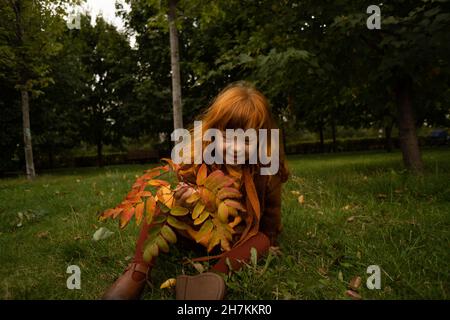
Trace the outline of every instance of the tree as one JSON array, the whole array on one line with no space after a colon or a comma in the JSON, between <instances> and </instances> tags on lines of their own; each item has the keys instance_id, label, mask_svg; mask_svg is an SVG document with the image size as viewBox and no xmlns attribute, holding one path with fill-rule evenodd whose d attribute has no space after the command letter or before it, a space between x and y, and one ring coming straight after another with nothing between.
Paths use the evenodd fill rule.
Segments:
<instances>
[{"instance_id":1,"label":"tree","mask_svg":"<svg viewBox=\"0 0 450 320\"><path fill-rule=\"evenodd\" d=\"M450 23L449 1L432 2L428 1L403 1L399 3L390 3L382 5L382 28L378 30L368 30L363 27L368 16L361 12L361 6L353 5L349 0L345 13L337 16L332 27L334 37L346 43L352 43L354 53L352 57L357 61L364 62L371 72L363 77L356 77L354 81L365 84L367 88L383 82L387 96L392 96L396 106L396 117L399 130L399 141L405 166L413 172L420 173L423 169L416 129L418 123L416 114L429 113L423 110L423 106L435 106L434 102L421 105L427 92L426 99L433 101L442 97L442 91L433 90L434 94L427 90L427 83L436 71L445 74L449 74L449 67L446 61L449 54L449 39L447 30ZM357 86L363 89L361 85Z\"/></svg>"},{"instance_id":2,"label":"tree","mask_svg":"<svg viewBox=\"0 0 450 320\"><path fill-rule=\"evenodd\" d=\"M80 135L86 141L96 146L97 150L97 166L103 166L103 148L105 144L113 144L119 146L124 135L128 124L129 107L132 99L133 90L135 83L134 72L136 65L130 45L125 35L118 32L115 27L109 24L102 18L98 16L95 27L90 26L90 16L82 16L81 23L81 28L73 37L73 42L80 46L79 58L81 62L80 72L84 85L81 91L78 103L81 111L78 118L80 125Z\"/></svg>"},{"instance_id":3,"label":"tree","mask_svg":"<svg viewBox=\"0 0 450 320\"><path fill-rule=\"evenodd\" d=\"M176 22L176 8L177 0L169 0L169 13L168 18L169 22L170 38L171 63L172 85L173 116L174 120L174 129L183 128L182 106L181 95L180 65L179 50L179 42L177 29Z\"/></svg>"},{"instance_id":4,"label":"tree","mask_svg":"<svg viewBox=\"0 0 450 320\"><path fill-rule=\"evenodd\" d=\"M35 175L35 170L33 157L32 136L30 124L30 92L33 98L41 93L39 89L48 85L52 80L48 75L48 59L61 49L57 42L57 37L63 27L60 17L64 11L62 6L65 1L57 1L7 0L0 3L2 39L2 52L7 53L2 61L6 66L14 80L16 89L20 92L20 96L22 116L23 136L27 178L32 179Z\"/></svg>"}]
</instances>

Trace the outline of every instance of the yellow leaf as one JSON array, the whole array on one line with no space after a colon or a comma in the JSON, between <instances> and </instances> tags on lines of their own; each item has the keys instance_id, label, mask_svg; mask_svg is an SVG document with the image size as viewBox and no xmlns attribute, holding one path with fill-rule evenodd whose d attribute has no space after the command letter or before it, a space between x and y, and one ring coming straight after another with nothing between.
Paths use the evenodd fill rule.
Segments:
<instances>
[{"instance_id":1,"label":"yellow leaf","mask_svg":"<svg viewBox=\"0 0 450 320\"><path fill-rule=\"evenodd\" d=\"M173 287L176 285L176 280L175 278L171 278L165 281L161 284L160 289L172 288Z\"/></svg>"},{"instance_id":2,"label":"yellow leaf","mask_svg":"<svg viewBox=\"0 0 450 320\"><path fill-rule=\"evenodd\" d=\"M208 221L205 221L199 231L197 232L196 237L195 239L197 243L199 242L212 231L213 227L213 222L212 224L211 220L206 220Z\"/></svg>"},{"instance_id":3,"label":"yellow leaf","mask_svg":"<svg viewBox=\"0 0 450 320\"><path fill-rule=\"evenodd\" d=\"M303 205L305 201L304 199L304 195L300 195L298 198L299 205L300 204L302 204Z\"/></svg>"},{"instance_id":4,"label":"yellow leaf","mask_svg":"<svg viewBox=\"0 0 450 320\"><path fill-rule=\"evenodd\" d=\"M176 243L177 241L177 237L175 233L169 226L165 225L164 225L161 230L161 233L164 238L169 242L172 243Z\"/></svg>"},{"instance_id":5,"label":"yellow leaf","mask_svg":"<svg viewBox=\"0 0 450 320\"><path fill-rule=\"evenodd\" d=\"M228 206L223 202L222 201L219 205L218 210L218 218L219 218L221 222L226 223L228 222L228 214L229 216L228 210Z\"/></svg>"},{"instance_id":6,"label":"yellow leaf","mask_svg":"<svg viewBox=\"0 0 450 320\"><path fill-rule=\"evenodd\" d=\"M207 219L210 214L210 212L206 211L205 211L195 220L194 221L194 225L198 225L202 223Z\"/></svg>"},{"instance_id":7,"label":"yellow leaf","mask_svg":"<svg viewBox=\"0 0 450 320\"><path fill-rule=\"evenodd\" d=\"M196 220L203 211L205 207L205 206L202 202L198 202L194 208L192 214L192 219Z\"/></svg>"},{"instance_id":8,"label":"yellow leaf","mask_svg":"<svg viewBox=\"0 0 450 320\"><path fill-rule=\"evenodd\" d=\"M196 192L192 193L186 200L186 203L189 204L191 204L198 200L200 197L198 193Z\"/></svg>"}]
</instances>

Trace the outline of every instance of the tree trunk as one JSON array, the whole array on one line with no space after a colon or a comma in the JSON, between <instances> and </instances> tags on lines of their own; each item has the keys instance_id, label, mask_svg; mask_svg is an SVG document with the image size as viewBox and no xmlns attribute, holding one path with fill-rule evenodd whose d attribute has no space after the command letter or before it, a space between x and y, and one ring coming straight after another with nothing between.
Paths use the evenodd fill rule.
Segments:
<instances>
[{"instance_id":1,"label":"tree trunk","mask_svg":"<svg viewBox=\"0 0 450 320\"><path fill-rule=\"evenodd\" d=\"M32 180L35 176L35 170L33 156L30 125L29 102L28 88L27 90L26 85L28 79L27 75L27 71L22 65L19 70L20 74L20 88L21 96L22 114L23 124L24 144L27 179ZM22 1L11 1L10 4L14 12L15 16L16 39L18 48L23 47L23 36L22 13ZM20 60L21 59L23 63L24 57L22 51L19 51Z\"/></svg>"},{"instance_id":2,"label":"tree trunk","mask_svg":"<svg viewBox=\"0 0 450 320\"><path fill-rule=\"evenodd\" d=\"M173 111L174 129L183 128L182 110L181 93L180 65L179 56L179 42L177 29L176 24L176 8L177 0L169 0L169 21L170 41L171 61L172 83L172 91Z\"/></svg>"},{"instance_id":3,"label":"tree trunk","mask_svg":"<svg viewBox=\"0 0 450 320\"><path fill-rule=\"evenodd\" d=\"M399 81L396 88L398 116L397 118L399 131L399 142L403 157L403 162L407 169L415 173L423 173L423 162L422 162L416 130L412 105L411 98L411 89L412 83L411 79L407 78L406 79Z\"/></svg>"},{"instance_id":4,"label":"tree trunk","mask_svg":"<svg viewBox=\"0 0 450 320\"><path fill-rule=\"evenodd\" d=\"M103 145L102 141L98 141L97 144L97 166L99 167L103 167L103 157L102 153Z\"/></svg>"},{"instance_id":5,"label":"tree trunk","mask_svg":"<svg viewBox=\"0 0 450 320\"><path fill-rule=\"evenodd\" d=\"M35 170L33 156L31 136L30 122L29 109L29 98L28 91L22 88L21 93L22 115L23 123L24 145L25 154L26 170L27 178L30 180L35 177Z\"/></svg>"}]
</instances>

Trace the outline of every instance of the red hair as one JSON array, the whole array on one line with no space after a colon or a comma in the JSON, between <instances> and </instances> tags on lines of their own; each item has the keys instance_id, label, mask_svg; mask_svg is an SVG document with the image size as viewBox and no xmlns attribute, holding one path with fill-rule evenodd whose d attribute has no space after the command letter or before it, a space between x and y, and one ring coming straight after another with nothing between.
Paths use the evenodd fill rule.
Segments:
<instances>
[{"instance_id":1,"label":"red hair","mask_svg":"<svg viewBox=\"0 0 450 320\"><path fill-rule=\"evenodd\" d=\"M227 129L241 129L246 130L251 128L256 130L263 129L268 129L268 146L270 151L270 129L278 129L271 115L267 98L253 86L246 82L237 82L229 85L220 92L215 98L212 103L197 120L202 121L202 133L209 129L217 129L223 131ZM288 176L288 171L285 159L285 156L281 141L280 140L279 147L280 165L278 173L284 182ZM204 149L208 142L203 142Z\"/></svg>"}]
</instances>

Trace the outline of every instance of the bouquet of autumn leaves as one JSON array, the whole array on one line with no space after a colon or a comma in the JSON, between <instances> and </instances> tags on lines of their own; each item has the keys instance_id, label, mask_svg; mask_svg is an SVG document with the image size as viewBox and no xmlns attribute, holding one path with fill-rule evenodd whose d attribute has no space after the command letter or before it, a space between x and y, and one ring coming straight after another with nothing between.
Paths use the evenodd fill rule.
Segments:
<instances>
[{"instance_id":1,"label":"bouquet of autumn leaves","mask_svg":"<svg viewBox=\"0 0 450 320\"><path fill-rule=\"evenodd\" d=\"M242 215L247 211L239 200L242 196L239 174L233 176L227 175L221 170L215 170L209 173L206 164L189 166L187 170L175 164L169 159L163 159L168 165L153 168L148 170L136 180L126 198L116 207L105 211L101 213L99 219L120 218L120 228L124 228L134 216L138 226L145 218L147 223L151 225L143 254L144 260L149 262L161 252L169 253L169 245L177 242L177 232L186 234L194 240L207 248L208 253L218 246L224 251L230 251L234 235L238 234L237 227L243 220ZM196 190L186 199L184 207L177 204L174 197L175 190L170 182L160 177L166 173L174 172L176 176L176 186L180 183L187 184Z\"/></svg>"}]
</instances>

